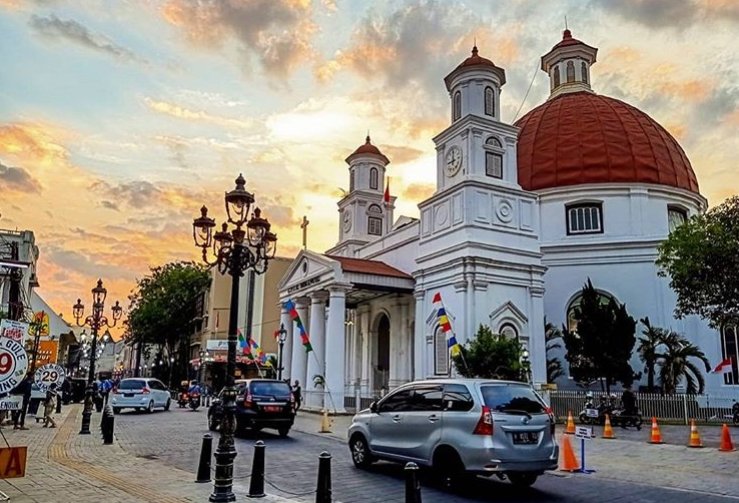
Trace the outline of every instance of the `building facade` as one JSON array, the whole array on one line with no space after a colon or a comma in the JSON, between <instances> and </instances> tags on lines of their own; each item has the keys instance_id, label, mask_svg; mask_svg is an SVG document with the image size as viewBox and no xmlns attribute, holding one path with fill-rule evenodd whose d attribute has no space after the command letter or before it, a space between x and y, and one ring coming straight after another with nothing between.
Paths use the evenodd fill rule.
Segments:
<instances>
[{"instance_id":1,"label":"building facade","mask_svg":"<svg viewBox=\"0 0 739 503\"><path fill-rule=\"evenodd\" d=\"M384 178L390 161L368 138L347 159L350 190L339 202L339 241L324 254L304 250L296 258L279 285L281 303L292 299L314 350L305 352L290 312L282 308L283 323L290 328L290 378L303 383L308 407L326 407L339 411L409 380L451 373L446 335L439 325L434 298L440 295L458 342L465 343L482 323L494 332L518 339L530 352L533 383L546 383L545 319L557 326L569 324L582 287L590 279L602 294L623 303L636 321L647 316L655 325L681 332L702 348L712 363L737 350L736 342L718 334L696 316L677 321L672 315L677 300L666 279L657 276L657 248L673 228L708 207L686 154L671 135L645 113L621 101L594 93L589 72L596 61L597 49L577 40L566 29L562 39L541 60L541 68L550 78L551 93L548 100L511 125L500 120L500 95L506 81L505 71L480 55L477 48L443 80L450 102L450 124L436 136L436 191L419 205L420 218L393 217L395 199L385 191ZM706 379L711 392L739 381L710 374ZM642 366L635 354L631 366L638 371ZM565 377L559 385L573 384Z\"/></svg>"}]
</instances>

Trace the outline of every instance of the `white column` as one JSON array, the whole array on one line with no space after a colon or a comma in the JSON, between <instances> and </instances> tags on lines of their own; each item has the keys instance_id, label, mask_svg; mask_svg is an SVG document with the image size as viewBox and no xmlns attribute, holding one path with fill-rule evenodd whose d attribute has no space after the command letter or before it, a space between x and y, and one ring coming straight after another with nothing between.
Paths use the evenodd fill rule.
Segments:
<instances>
[{"instance_id":1,"label":"white column","mask_svg":"<svg viewBox=\"0 0 739 503\"><path fill-rule=\"evenodd\" d=\"M404 296L399 300L401 316L401 329L399 335L400 345L400 352L398 360L398 379L404 382L411 380L410 372L411 362L413 356L410 352L411 345L410 340L413 334L410 334L409 305L409 299Z\"/></svg>"},{"instance_id":2,"label":"white column","mask_svg":"<svg viewBox=\"0 0 739 503\"><path fill-rule=\"evenodd\" d=\"M329 408L338 412L344 412L344 400L345 378L344 370L345 348L345 309L346 305L345 290L341 288L330 288L329 312L327 338L327 348L331 348L326 354L326 376L327 388L330 393L327 404Z\"/></svg>"},{"instance_id":3,"label":"white column","mask_svg":"<svg viewBox=\"0 0 739 503\"><path fill-rule=\"evenodd\" d=\"M547 383L546 360L546 346L544 330L544 313L543 300L544 288L531 287L529 288L531 303L531 316L528 323L529 337L529 349L531 370L533 383Z\"/></svg>"},{"instance_id":4,"label":"white column","mask_svg":"<svg viewBox=\"0 0 739 503\"><path fill-rule=\"evenodd\" d=\"M296 340L294 342L292 347L291 370L290 374L292 381L299 380L302 390L306 390L306 365L307 361L306 352L301 339L297 324L293 323L293 328L292 330ZM308 318L307 299L301 298L296 300L296 309L303 324L307 329Z\"/></svg>"},{"instance_id":5,"label":"white column","mask_svg":"<svg viewBox=\"0 0 739 503\"><path fill-rule=\"evenodd\" d=\"M412 379L424 379L428 374L425 364L425 354L427 347L425 337L426 317L424 311L424 304L425 292L421 291L415 291L414 296L416 301L415 306L415 334L413 335L415 339L414 350L414 362L415 374Z\"/></svg>"},{"instance_id":6,"label":"white column","mask_svg":"<svg viewBox=\"0 0 739 503\"><path fill-rule=\"evenodd\" d=\"M390 338L389 342L390 350L390 366L388 376L388 382L389 390L399 386L402 382L400 371L400 362L402 346L402 335L403 331L402 322L401 309L396 300L390 310Z\"/></svg>"},{"instance_id":7,"label":"white column","mask_svg":"<svg viewBox=\"0 0 739 503\"><path fill-rule=\"evenodd\" d=\"M365 396L369 396L370 391L370 372L371 368L370 359L370 345L369 322L369 317L370 311L368 305L363 305L358 309L359 317L359 329L361 336L361 381L360 383L362 391Z\"/></svg>"},{"instance_id":8,"label":"white column","mask_svg":"<svg viewBox=\"0 0 739 503\"><path fill-rule=\"evenodd\" d=\"M283 370L282 375L283 379L291 379L291 368L292 354L294 342L294 337L293 324L291 321L289 312L282 306L281 311L280 321L286 332L286 337L282 352L282 364ZM279 340L278 342L278 351L279 349ZM296 344L300 344L299 340Z\"/></svg>"},{"instance_id":9,"label":"white column","mask_svg":"<svg viewBox=\"0 0 739 503\"><path fill-rule=\"evenodd\" d=\"M321 399L326 387L317 387L314 383L314 376L319 375L325 377L325 358L326 346L325 342L326 338L325 332L326 302L328 295L322 291L311 294L310 336L311 344L313 351L308 356L306 381L306 406L310 408L319 408L323 405Z\"/></svg>"}]
</instances>

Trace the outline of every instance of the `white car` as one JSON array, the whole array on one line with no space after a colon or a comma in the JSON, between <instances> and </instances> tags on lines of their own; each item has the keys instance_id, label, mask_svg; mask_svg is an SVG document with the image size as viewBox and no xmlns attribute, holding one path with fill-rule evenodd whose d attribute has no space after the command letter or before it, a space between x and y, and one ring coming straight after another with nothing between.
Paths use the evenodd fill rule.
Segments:
<instances>
[{"instance_id":1,"label":"white car","mask_svg":"<svg viewBox=\"0 0 739 503\"><path fill-rule=\"evenodd\" d=\"M156 408L163 408L165 411L169 410L171 403L171 396L166 386L160 380L153 378L127 378L120 381L119 385L111 391L110 400L110 404L115 414L119 413L123 408L132 408L136 410L144 410L150 413Z\"/></svg>"}]
</instances>

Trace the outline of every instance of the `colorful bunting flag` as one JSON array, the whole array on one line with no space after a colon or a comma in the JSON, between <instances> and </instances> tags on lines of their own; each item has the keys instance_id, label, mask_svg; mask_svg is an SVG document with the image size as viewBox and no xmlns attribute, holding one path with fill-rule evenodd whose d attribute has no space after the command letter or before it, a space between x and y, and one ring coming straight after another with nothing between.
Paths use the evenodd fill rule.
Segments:
<instances>
[{"instance_id":1,"label":"colorful bunting flag","mask_svg":"<svg viewBox=\"0 0 739 503\"><path fill-rule=\"evenodd\" d=\"M441 295L438 291L433 298L433 302L437 311L437 320L441 329L447 337L447 344L452 356L457 356L461 351L461 347L457 341L455 335L452 330L451 324L442 301Z\"/></svg>"},{"instance_id":2,"label":"colorful bunting flag","mask_svg":"<svg viewBox=\"0 0 739 503\"><path fill-rule=\"evenodd\" d=\"M311 346L308 333L303 324L300 318L296 308L295 304L292 300L288 300L284 306L288 311L291 318L295 323L301 338L302 343L307 353L313 350L312 346Z\"/></svg>"}]
</instances>

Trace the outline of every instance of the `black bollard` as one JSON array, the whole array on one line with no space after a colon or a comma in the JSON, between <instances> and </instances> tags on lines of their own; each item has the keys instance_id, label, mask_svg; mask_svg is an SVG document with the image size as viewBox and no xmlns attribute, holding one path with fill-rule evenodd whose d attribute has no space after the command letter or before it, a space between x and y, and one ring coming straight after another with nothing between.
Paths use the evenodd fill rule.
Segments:
<instances>
[{"instance_id":1,"label":"black bollard","mask_svg":"<svg viewBox=\"0 0 739 503\"><path fill-rule=\"evenodd\" d=\"M101 425L103 440L104 445L113 445L114 429L114 416L111 408L109 406L104 409L102 416Z\"/></svg>"},{"instance_id":2,"label":"black bollard","mask_svg":"<svg viewBox=\"0 0 739 503\"><path fill-rule=\"evenodd\" d=\"M419 469L418 465L412 462L407 462L404 469L405 477L405 503L422 503L420 487L420 483L418 477L418 473Z\"/></svg>"},{"instance_id":3,"label":"black bollard","mask_svg":"<svg viewBox=\"0 0 739 503\"><path fill-rule=\"evenodd\" d=\"M265 497L264 488L265 455L265 445L263 441L260 440L255 443L254 450L254 454L248 497L253 498L258 498Z\"/></svg>"},{"instance_id":4,"label":"black bollard","mask_svg":"<svg viewBox=\"0 0 739 503\"><path fill-rule=\"evenodd\" d=\"M211 481L210 474L211 468L212 446L212 436L206 433L203 437L199 463L197 473L196 483L207 483Z\"/></svg>"},{"instance_id":5,"label":"black bollard","mask_svg":"<svg viewBox=\"0 0 739 503\"><path fill-rule=\"evenodd\" d=\"M323 451L319 456L318 480L317 485L316 498L315 503L331 503L332 499L331 478L331 456L328 452Z\"/></svg>"}]
</instances>

